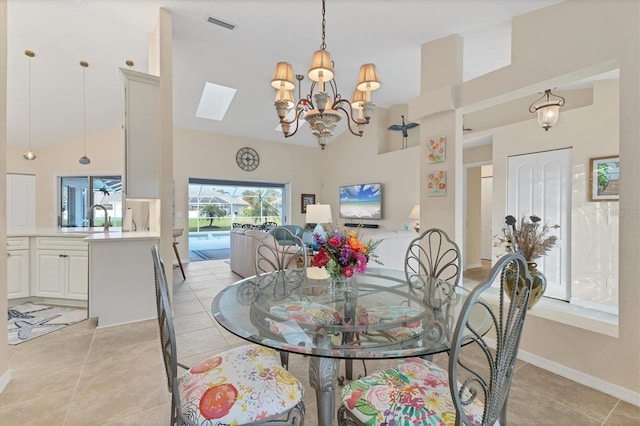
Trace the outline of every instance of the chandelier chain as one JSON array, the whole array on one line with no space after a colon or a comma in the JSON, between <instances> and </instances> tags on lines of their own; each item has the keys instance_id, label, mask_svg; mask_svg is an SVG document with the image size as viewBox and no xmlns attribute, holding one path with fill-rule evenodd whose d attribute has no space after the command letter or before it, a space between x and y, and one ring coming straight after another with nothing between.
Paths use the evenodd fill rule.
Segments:
<instances>
[{"instance_id":1,"label":"chandelier chain","mask_svg":"<svg viewBox=\"0 0 640 426\"><path fill-rule=\"evenodd\" d=\"M325 0L323 0L322 3L322 40L321 47L320 45L321 50L326 50L325 33L326 23L325 14L326 10L325 5Z\"/></svg>"}]
</instances>

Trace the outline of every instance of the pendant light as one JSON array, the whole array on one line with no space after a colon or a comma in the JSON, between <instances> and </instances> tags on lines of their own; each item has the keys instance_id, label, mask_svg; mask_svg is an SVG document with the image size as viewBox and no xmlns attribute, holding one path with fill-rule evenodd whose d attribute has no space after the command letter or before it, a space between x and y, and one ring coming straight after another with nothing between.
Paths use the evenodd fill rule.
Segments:
<instances>
[{"instance_id":1,"label":"pendant light","mask_svg":"<svg viewBox=\"0 0 640 426\"><path fill-rule=\"evenodd\" d=\"M86 68L90 65L85 61L80 61L80 65L83 71L83 156L79 158L79 163L83 165L88 165L91 161L86 155L86 95L85 74Z\"/></svg>"},{"instance_id":2,"label":"pendant light","mask_svg":"<svg viewBox=\"0 0 640 426\"><path fill-rule=\"evenodd\" d=\"M23 154L23 158L26 160L34 160L37 158L36 154L32 151L31 144L31 60L35 55L34 51L27 50L23 53L29 58L28 85L28 144L28 151Z\"/></svg>"}]
</instances>

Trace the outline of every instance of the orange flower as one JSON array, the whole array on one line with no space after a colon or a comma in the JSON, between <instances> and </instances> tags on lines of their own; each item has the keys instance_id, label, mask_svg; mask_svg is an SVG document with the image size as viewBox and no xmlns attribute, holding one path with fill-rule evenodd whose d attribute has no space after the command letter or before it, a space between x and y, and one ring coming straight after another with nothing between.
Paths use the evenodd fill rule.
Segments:
<instances>
[{"instance_id":1,"label":"orange flower","mask_svg":"<svg viewBox=\"0 0 640 426\"><path fill-rule=\"evenodd\" d=\"M355 252L360 252L364 249L361 243L358 239L353 237L349 237L347 241L347 243L351 249Z\"/></svg>"}]
</instances>

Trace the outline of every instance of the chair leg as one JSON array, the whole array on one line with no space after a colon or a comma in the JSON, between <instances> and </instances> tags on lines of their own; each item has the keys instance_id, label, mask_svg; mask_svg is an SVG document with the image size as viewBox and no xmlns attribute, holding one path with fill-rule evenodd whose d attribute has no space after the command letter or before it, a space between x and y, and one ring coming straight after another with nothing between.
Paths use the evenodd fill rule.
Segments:
<instances>
[{"instance_id":1,"label":"chair leg","mask_svg":"<svg viewBox=\"0 0 640 426\"><path fill-rule=\"evenodd\" d=\"M186 278L185 274L179 253L177 247L178 242L174 242L173 245L174 252L176 256L178 263L180 269L183 277L183 280L187 279Z\"/></svg>"}]
</instances>

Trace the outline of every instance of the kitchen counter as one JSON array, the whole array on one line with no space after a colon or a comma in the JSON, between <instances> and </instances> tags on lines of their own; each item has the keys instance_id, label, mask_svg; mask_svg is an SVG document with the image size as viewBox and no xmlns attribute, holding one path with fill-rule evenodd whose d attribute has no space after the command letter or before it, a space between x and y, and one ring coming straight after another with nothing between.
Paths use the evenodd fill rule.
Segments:
<instances>
[{"instance_id":1,"label":"kitchen counter","mask_svg":"<svg viewBox=\"0 0 640 426\"><path fill-rule=\"evenodd\" d=\"M138 232L101 232L90 234L84 238L89 248L89 316L98 318L98 327L111 326L156 318L157 314L153 267L151 252L152 245L159 244L160 234L156 232L140 231Z\"/></svg>"}]
</instances>

